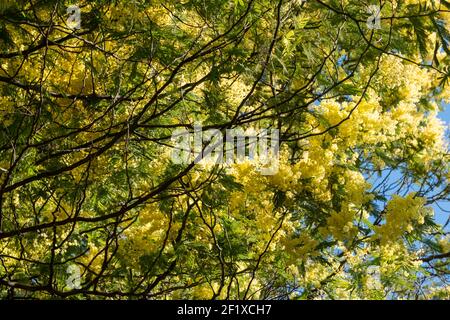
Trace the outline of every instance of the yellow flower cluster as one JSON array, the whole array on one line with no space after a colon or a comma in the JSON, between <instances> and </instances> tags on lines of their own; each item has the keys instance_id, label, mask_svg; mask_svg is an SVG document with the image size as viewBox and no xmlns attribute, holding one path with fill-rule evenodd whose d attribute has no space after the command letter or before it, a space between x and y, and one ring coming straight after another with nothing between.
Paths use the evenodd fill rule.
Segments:
<instances>
[{"instance_id":1,"label":"yellow flower cluster","mask_svg":"<svg viewBox=\"0 0 450 320\"><path fill-rule=\"evenodd\" d=\"M444 253L450 252L450 235L447 235L447 236L439 240L438 243L439 244L441 248Z\"/></svg>"},{"instance_id":2,"label":"yellow flower cluster","mask_svg":"<svg viewBox=\"0 0 450 320\"><path fill-rule=\"evenodd\" d=\"M422 262L418 258L415 254L411 254L408 250L403 244L398 242L394 242L389 245L380 246L379 249L380 268L380 272L383 277L400 276L399 272L402 272L401 276L406 277L411 275L408 270L419 268Z\"/></svg>"},{"instance_id":3,"label":"yellow flower cluster","mask_svg":"<svg viewBox=\"0 0 450 320\"><path fill-rule=\"evenodd\" d=\"M358 230L354 223L356 212L347 207L343 207L340 212L332 211L331 215L327 218L326 223L326 227L320 228L320 232L326 237L329 233L337 240L341 241L348 240L352 240L355 236Z\"/></svg>"},{"instance_id":4,"label":"yellow flower cluster","mask_svg":"<svg viewBox=\"0 0 450 320\"><path fill-rule=\"evenodd\" d=\"M408 197L403 198L395 194L386 207L386 223L383 225L376 228L376 237L380 239L382 244L388 244L397 241L403 235L414 230L414 224L423 224L426 211L424 209L425 200L421 197L417 197L412 193L407 196Z\"/></svg>"},{"instance_id":5,"label":"yellow flower cluster","mask_svg":"<svg viewBox=\"0 0 450 320\"><path fill-rule=\"evenodd\" d=\"M310 256L311 254L314 255L315 249L319 242L306 233L302 233L301 235L292 239L287 239L282 240L282 245L285 245L284 250L288 255L287 264L298 265L299 260L304 260Z\"/></svg>"},{"instance_id":6,"label":"yellow flower cluster","mask_svg":"<svg viewBox=\"0 0 450 320\"><path fill-rule=\"evenodd\" d=\"M157 204L150 204L140 211L138 223L134 224L125 231L119 247L119 255L126 258L126 259L130 265L136 265L139 261L139 257L148 254L156 252L162 244L162 240L167 230L168 219L158 208Z\"/></svg>"}]
</instances>

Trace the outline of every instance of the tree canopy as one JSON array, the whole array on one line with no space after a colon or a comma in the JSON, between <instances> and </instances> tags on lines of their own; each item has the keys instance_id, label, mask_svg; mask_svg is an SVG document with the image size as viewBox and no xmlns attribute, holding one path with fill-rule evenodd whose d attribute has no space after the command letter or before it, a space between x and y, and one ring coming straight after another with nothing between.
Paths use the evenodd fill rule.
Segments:
<instances>
[{"instance_id":1,"label":"tree canopy","mask_svg":"<svg viewBox=\"0 0 450 320\"><path fill-rule=\"evenodd\" d=\"M448 133L438 114L450 100L450 2L443 0L385 0L364 2L353 0L181 0L132 1L120 0L41 0L19 1L3 0L0 5L0 298L139 299L450 299L450 240L448 220L450 193ZM197 123L204 129L274 129L279 130L280 147L276 173L265 176L252 158L224 163L178 163L172 159L174 131L181 129L193 133ZM434 210L439 207L444 223L436 218Z\"/></svg>"}]
</instances>

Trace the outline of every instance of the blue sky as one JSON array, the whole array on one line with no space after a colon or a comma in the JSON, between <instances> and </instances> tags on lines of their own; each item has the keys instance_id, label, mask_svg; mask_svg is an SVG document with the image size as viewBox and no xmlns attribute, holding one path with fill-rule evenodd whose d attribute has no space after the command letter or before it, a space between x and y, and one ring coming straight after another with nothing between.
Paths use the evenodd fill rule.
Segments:
<instances>
[{"instance_id":1,"label":"blue sky","mask_svg":"<svg viewBox=\"0 0 450 320\"><path fill-rule=\"evenodd\" d=\"M433 206L433 207L435 211L435 215L436 219L439 223L445 223L449 216L449 213L445 212L444 212L436 205ZM450 130L450 104L445 106L445 110L439 113L439 118L446 122L447 128L449 128ZM439 205L443 208L447 210L450 210L450 203L448 202L443 202ZM449 229L450 227L449 225L447 229Z\"/></svg>"},{"instance_id":2,"label":"blue sky","mask_svg":"<svg viewBox=\"0 0 450 320\"><path fill-rule=\"evenodd\" d=\"M450 104L448 105L447 105L445 110L439 113L439 117L443 120L446 121L447 125L449 125L450 123Z\"/></svg>"}]
</instances>

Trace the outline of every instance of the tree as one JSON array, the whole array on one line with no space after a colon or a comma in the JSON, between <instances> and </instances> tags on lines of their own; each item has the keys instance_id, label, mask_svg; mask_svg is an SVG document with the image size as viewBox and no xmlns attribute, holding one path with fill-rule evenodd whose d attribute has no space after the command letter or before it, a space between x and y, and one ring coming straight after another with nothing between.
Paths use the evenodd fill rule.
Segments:
<instances>
[{"instance_id":1,"label":"tree","mask_svg":"<svg viewBox=\"0 0 450 320\"><path fill-rule=\"evenodd\" d=\"M94 0L90 1L35 0L31 1L3 1L0 11L0 295L4 298L98 298L283 299L348 298L352 299L449 298L450 241L447 226L437 223L432 208L448 206L450 188L448 138L437 114L449 100L450 3L446 1L392 0L369 3L343 0L155 1ZM173 132L182 129L193 134L197 125L224 133L229 129L278 129L281 137L277 172L264 176L254 159L224 163L173 162Z\"/></svg>"}]
</instances>

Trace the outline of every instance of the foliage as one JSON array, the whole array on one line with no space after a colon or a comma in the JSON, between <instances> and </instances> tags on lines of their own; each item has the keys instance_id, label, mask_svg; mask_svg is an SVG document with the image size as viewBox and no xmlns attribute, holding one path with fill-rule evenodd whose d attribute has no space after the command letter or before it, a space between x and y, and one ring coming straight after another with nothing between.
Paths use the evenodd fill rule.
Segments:
<instances>
[{"instance_id":1,"label":"foliage","mask_svg":"<svg viewBox=\"0 0 450 320\"><path fill-rule=\"evenodd\" d=\"M449 299L450 245L448 230L434 219L433 206L448 206L450 188L448 143L444 125L436 115L450 99L448 80L450 73L450 3L446 1L392 0L373 2L381 5L381 29L367 28L368 11L366 2L344 0L152 1L100 0L91 1L35 0L31 1L2 1L0 10L0 296L4 298L66 298L227 299ZM197 122L210 129L249 128L279 128L282 140L278 174L264 177L251 160L230 164L175 164L171 159L171 133L181 128L192 131ZM67 6L75 4L81 9L81 29L75 29L68 22ZM80 271L80 287L67 284L75 265Z\"/></svg>"}]
</instances>

